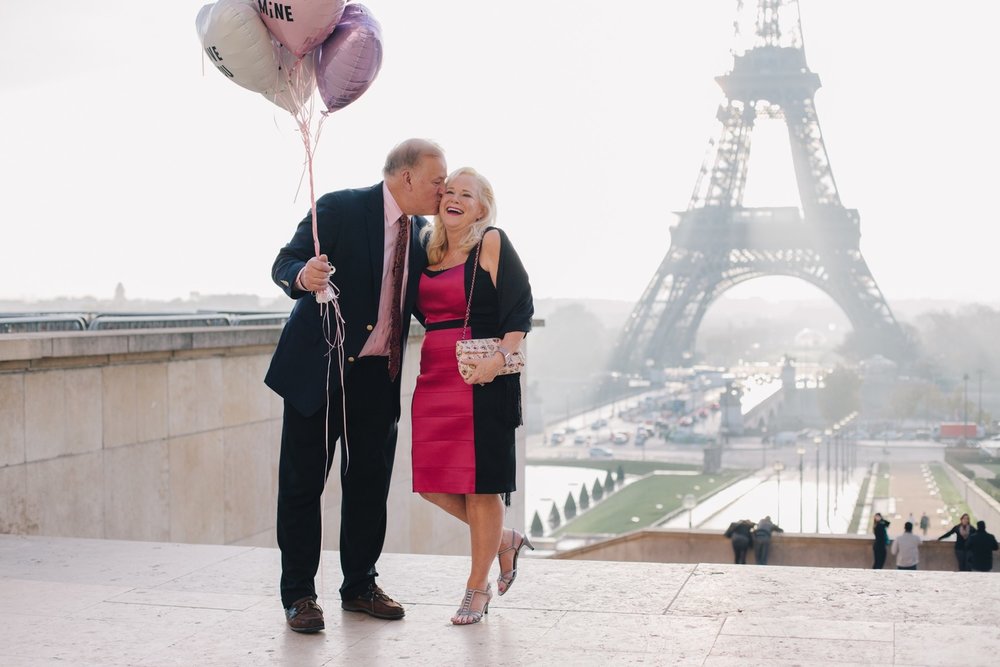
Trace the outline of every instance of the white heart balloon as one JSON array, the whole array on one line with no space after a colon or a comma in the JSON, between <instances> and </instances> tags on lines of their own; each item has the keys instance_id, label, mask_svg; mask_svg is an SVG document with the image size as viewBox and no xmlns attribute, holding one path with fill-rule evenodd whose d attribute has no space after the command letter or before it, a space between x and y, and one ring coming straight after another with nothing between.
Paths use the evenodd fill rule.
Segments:
<instances>
[{"instance_id":1,"label":"white heart balloon","mask_svg":"<svg viewBox=\"0 0 1000 667\"><path fill-rule=\"evenodd\" d=\"M269 32L260 17L256 0L219 0L213 4L205 5L199 12L196 19L196 27L203 48L217 69L235 83L249 90L260 93L278 88L279 59Z\"/></svg>"}]
</instances>

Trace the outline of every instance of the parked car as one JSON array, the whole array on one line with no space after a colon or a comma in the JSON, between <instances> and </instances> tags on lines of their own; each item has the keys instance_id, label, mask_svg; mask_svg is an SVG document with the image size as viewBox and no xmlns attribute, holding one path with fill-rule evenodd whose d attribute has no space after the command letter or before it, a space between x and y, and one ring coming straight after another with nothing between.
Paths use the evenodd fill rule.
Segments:
<instances>
[{"instance_id":1,"label":"parked car","mask_svg":"<svg viewBox=\"0 0 1000 667\"><path fill-rule=\"evenodd\" d=\"M622 445L628 443L630 437L627 432L620 431L614 433L612 437L612 443L618 445Z\"/></svg>"},{"instance_id":2,"label":"parked car","mask_svg":"<svg viewBox=\"0 0 1000 667\"><path fill-rule=\"evenodd\" d=\"M583 434L577 434L574 438L574 444L580 445L583 444L588 444L590 441L590 436Z\"/></svg>"},{"instance_id":3,"label":"parked car","mask_svg":"<svg viewBox=\"0 0 1000 667\"><path fill-rule=\"evenodd\" d=\"M614 455L612 451L606 448L602 447L594 447L589 450L589 454L591 458L612 458Z\"/></svg>"},{"instance_id":4,"label":"parked car","mask_svg":"<svg viewBox=\"0 0 1000 667\"><path fill-rule=\"evenodd\" d=\"M774 437L774 444L779 446L795 444L797 441L797 433L790 431L784 431L777 433Z\"/></svg>"}]
</instances>

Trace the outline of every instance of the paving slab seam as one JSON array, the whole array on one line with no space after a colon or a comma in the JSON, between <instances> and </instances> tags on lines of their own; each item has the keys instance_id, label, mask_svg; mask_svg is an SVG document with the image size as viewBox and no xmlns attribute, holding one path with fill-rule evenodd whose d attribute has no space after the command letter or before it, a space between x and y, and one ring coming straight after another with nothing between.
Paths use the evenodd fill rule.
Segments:
<instances>
[{"instance_id":1,"label":"paving slab seam","mask_svg":"<svg viewBox=\"0 0 1000 667\"><path fill-rule=\"evenodd\" d=\"M555 620L550 627L546 628L539 637L537 641L539 641L544 638L550 633L554 631L562 620L570 613L568 610L561 610L562 612ZM557 611L556 609L551 611Z\"/></svg>"},{"instance_id":2,"label":"paving slab seam","mask_svg":"<svg viewBox=\"0 0 1000 667\"><path fill-rule=\"evenodd\" d=\"M712 642L701 663L704 666L712 656L722 634L722 631L726 624L729 615L722 617L715 635L712 639Z\"/></svg>"},{"instance_id":3,"label":"paving slab seam","mask_svg":"<svg viewBox=\"0 0 1000 667\"><path fill-rule=\"evenodd\" d=\"M670 610L670 609L691 578L701 565L697 564L689 570L686 576L670 601L661 613L661 615L666 615Z\"/></svg>"},{"instance_id":4,"label":"paving slab seam","mask_svg":"<svg viewBox=\"0 0 1000 667\"><path fill-rule=\"evenodd\" d=\"M150 588L158 588L177 581L177 580L191 575L206 569L216 567L225 562L229 561L238 557L246 555L260 549L260 547L238 547L231 545L220 545L223 546L233 546L234 549L238 549L238 552L220 559L188 571L173 578L162 582Z\"/></svg>"}]
</instances>

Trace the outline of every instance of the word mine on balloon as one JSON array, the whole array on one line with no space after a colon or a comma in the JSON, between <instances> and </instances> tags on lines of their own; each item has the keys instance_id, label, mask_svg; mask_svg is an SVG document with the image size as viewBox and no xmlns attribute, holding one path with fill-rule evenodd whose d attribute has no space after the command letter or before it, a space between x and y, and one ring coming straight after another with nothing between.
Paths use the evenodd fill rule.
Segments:
<instances>
[{"instance_id":1,"label":"word mine on balloon","mask_svg":"<svg viewBox=\"0 0 1000 667\"><path fill-rule=\"evenodd\" d=\"M291 5L274 3L269 0L258 0L258 5L260 13L265 16L272 19L284 20L290 22L294 22Z\"/></svg>"}]
</instances>

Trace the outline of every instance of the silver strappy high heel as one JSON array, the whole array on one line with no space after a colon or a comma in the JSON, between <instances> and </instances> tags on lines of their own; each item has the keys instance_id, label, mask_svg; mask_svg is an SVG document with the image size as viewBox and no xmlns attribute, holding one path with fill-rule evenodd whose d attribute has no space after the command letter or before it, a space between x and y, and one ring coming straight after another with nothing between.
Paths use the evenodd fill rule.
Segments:
<instances>
[{"instance_id":1,"label":"silver strappy high heel","mask_svg":"<svg viewBox=\"0 0 1000 667\"><path fill-rule=\"evenodd\" d=\"M512 536L511 545L498 552L498 562L501 562L501 572L497 580L498 586L498 594L502 596L509 590L515 579L517 574L517 564L520 552L526 547L531 550L535 550L533 546L526 535L518 533L515 529L511 529ZM514 551L512 566L511 571L503 572L502 567L501 556L511 550Z\"/></svg>"},{"instance_id":2,"label":"silver strappy high heel","mask_svg":"<svg viewBox=\"0 0 1000 667\"><path fill-rule=\"evenodd\" d=\"M489 583L485 590L477 589L466 589L465 596L461 605L455 615L451 618L451 622L456 625L466 625L480 622L485 614L488 614L488 610L489 604L492 598L492 590ZM476 594L486 596L486 601L481 611L472 608Z\"/></svg>"}]
</instances>

